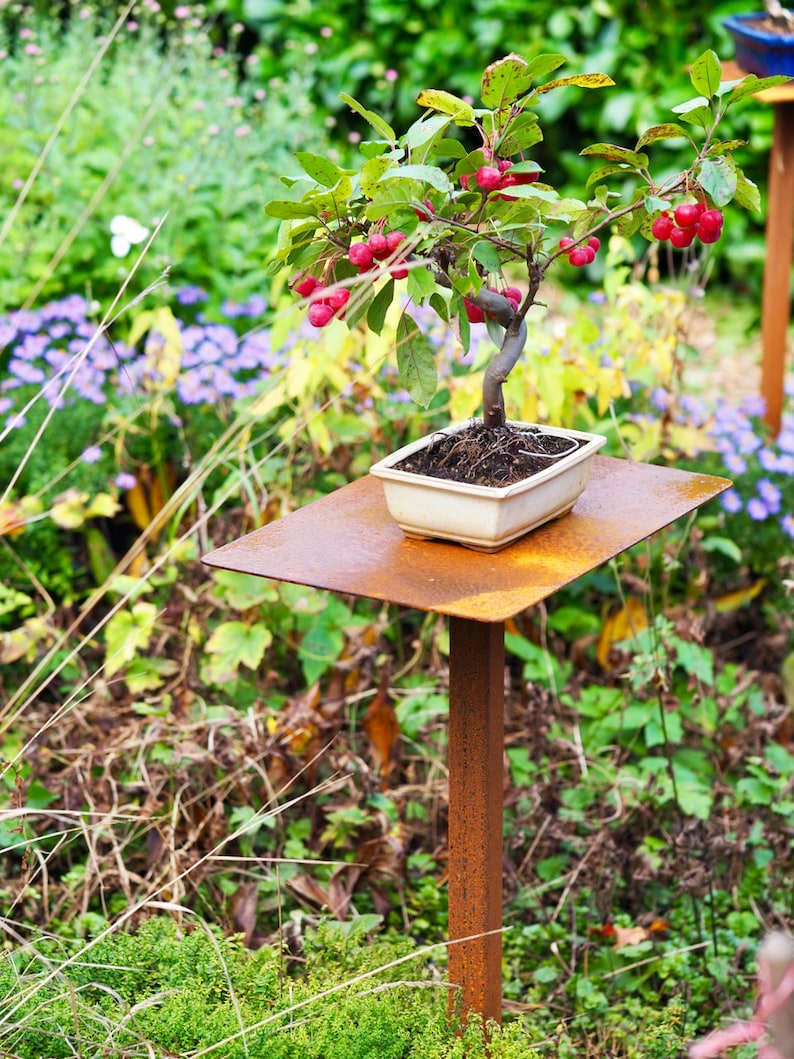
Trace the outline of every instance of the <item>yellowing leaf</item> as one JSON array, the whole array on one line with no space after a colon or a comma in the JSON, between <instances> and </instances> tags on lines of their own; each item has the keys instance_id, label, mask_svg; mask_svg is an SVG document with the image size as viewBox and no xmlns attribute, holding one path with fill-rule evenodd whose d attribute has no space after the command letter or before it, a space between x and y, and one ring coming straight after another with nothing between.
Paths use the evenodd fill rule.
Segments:
<instances>
[{"instance_id":1,"label":"yellowing leaf","mask_svg":"<svg viewBox=\"0 0 794 1059\"><path fill-rule=\"evenodd\" d=\"M759 579L751 585L720 596L715 602L715 609L717 613L729 613L738 610L757 597L763 590L767 583L766 579Z\"/></svg>"},{"instance_id":2,"label":"yellowing leaf","mask_svg":"<svg viewBox=\"0 0 794 1059\"><path fill-rule=\"evenodd\" d=\"M152 389L170 389L175 382L180 370L183 349L181 335L177 321L168 307L164 306L142 312L134 319L128 338L129 345L133 346L148 332L148 337L145 348L147 385Z\"/></svg>"},{"instance_id":3,"label":"yellowing leaf","mask_svg":"<svg viewBox=\"0 0 794 1059\"><path fill-rule=\"evenodd\" d=\"M261 622L250 626L240 621L227 621L217 627L207 642L205 650L211 657L202 668L203 676L213 683L220 684L236 679L238 667L243 665L252 670L256 669L262 661L265 651L272 641L272 634Z\"/></svg>"},{"instance_id":4,"label":"yellowing leaf","mask_svg":"<svg viewBox=\"0 0 794 1059\"><path fill-rule=\"evenodd\" d=\"M90 502L85 511L85 518L98 517L112 518L120 509L120 505L116 499L109 494L105 493L98 493Z\"/></svg>"},{"instance_id":5,"label":"yellowing leaf","mask_svg":"<svg viewBox=\"0 0 794 1059\"><path fill-rule=\"evenodd\" d=\"M111 676L134 659L139 652L147 649L151 639L157 614L157 607L152 603L138 600L130 609L117 612L108 622L105 629L106 658L105 669L106 676Z\"/></svg>"},{"instance_id":6,"label":"yellowing leaf","mask_svg":"<svg viewBox=\"0 0 794 1059\"><path fill-rule=\"evenodd\" d=\"M599 665L604 669L608 669L610 665L609 657L613 646L629 639L647 628L649 624L646 610L641 600L636 597L628 597L624 606L609 616L605 621L602 627L597 646L596 654Z\"/></svg>"},{"instance_id":7,"label":"yellowing leaf","mask_svg":"<svg viewBox=\"0 0 794 1059\"><path fill-rule=\"evenodd\" d=\"M77 529L84 523L86 516L86 506L89 500L89 493L71 489L57 497L50 510L50 516L57 525L65 529Z\"/></svg>"}]
</instances>

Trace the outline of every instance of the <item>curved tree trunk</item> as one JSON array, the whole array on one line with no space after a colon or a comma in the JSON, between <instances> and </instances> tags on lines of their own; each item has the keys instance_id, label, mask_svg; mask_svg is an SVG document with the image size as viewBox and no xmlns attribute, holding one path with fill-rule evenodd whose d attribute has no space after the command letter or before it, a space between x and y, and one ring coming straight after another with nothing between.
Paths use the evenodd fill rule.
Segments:
<instances>
[{"instance_id":1,"label":"curved tree trunk","mask_svg":"<svg viewBox=\"0 0 794 1059\"><path fill-rule=\"evenodd\" d=\"M522 314L514 310L512 304L501 295L484 288L476 295L469 299L506 329L499 352L488 365L483 381L483 422L486 428L491 429L505 425L506 417L502 387L512 369L523 352L527 336L527 328Z\"/></svg>"}]
</instances>

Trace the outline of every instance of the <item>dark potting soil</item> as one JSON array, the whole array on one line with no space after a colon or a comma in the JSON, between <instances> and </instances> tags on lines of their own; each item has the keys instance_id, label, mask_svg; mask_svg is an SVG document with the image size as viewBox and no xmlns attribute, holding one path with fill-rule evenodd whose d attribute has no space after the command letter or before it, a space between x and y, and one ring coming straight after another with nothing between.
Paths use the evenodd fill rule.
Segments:
<instances>
[{"instance_id":1,"label":"dark potting soil","mask_svg":"<svg viewBox=\"0 0 794 1059\"><path fill-rule=\"evenodd\" d=\"M794 28L791 23L784 19L775 19L770 16L764 16L756 18L744 20L744 26L769 34L790 37L794 34Z\"/></svg>"},{"instance_id":2,"label":"dark potting soil","mask_svg":"<svg viewBox=\"0 0 794 1059\"><path fill-rule=\"evenodd\" d=\"M456 434L435 434L429 445L395 465L397 469L444 479L493 487L502 487L520 482L549 467L563 457L579 449L585 442L579 439L548 434L537 428L520 428L510 425L489 430L480 422L476 422Z\"/></svg>"}]
</instances>

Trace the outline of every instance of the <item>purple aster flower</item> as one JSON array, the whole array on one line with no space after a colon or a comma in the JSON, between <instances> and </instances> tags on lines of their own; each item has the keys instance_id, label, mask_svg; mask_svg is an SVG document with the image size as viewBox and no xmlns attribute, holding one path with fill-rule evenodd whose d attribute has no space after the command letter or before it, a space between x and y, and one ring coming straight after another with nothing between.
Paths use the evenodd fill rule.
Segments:
<instances>
[{"instance_id":1,"label":"purple aster flower","mask_svg":"<svg viewBox=\"0 0 794 1059\"><path fill-rule=\"evenodd\" d=\"M99 461L102 457L102 449L98 446L90 446L84 450L80 458L82 462L89 464L93 464Z\"/></svg>"},{"instance_id":2,"label":"purple aster flower","mask_svg":"<svg viewBox=\"0 0 794 1059\"><path fill-rule=\"evenodd\" d=\"M767 479L760 479L757 484L758 492L759 496L762 500L769 514L777 514L780 510L782 499L782 495L780 489Z\"/></svg>"},{"instance_id":3,"label":"purple aster flower","mask_svg":"<svg viewBox=\"0 0 794 1059\"><path fill-rule=\"evenodd\" d=\"M197 286L187 286L178 291L176 295L177 302L182 305L192 305L207 301L209 296L203 289Z\"/></svg>"},{"instance_id":4,"label":"purple aster flower","mask_svg":"<svg viewBox=\"0 0 794 1059\"><path fill-rule=\"evenodd\" d=\"M769 512L763 500L758 497L752 497L747 504L747 512L751 519L755 521L763 521L768 517Z\"/></svg>"},{"instance_id":5,"label":"purple aster flower","mask_svg":"<svg viewBox=\"0 0 794 1059\"><path fill-rule=\"evenodd\" d=\"M657 411L662 412L669 408L671 395L664 387L655 387L650 394L650 400L651 404Z\"/></svg>"},{"instance_id":6,"label":"purple aster flower","mask_svg":"<svg viewBox=\"0 0 794 1059\"><path fill-rule=\"evenodd\" d=\"M781 520L781 526L783 530L790 538L794 539L794 516L791 514L785 514Z\"/></svg>"},{"instance_id":7,"label":"purple aster flower","mask_svg":"<svg viewBox=\"0 0 794 1059\"><path fill-rule=\"evenodd\" d=\"M751 454L756 451L762 446L762 440L749 428L742 431L738 434L736 439L740 453Z\"/></svg>"},{"instance_id":8,"label":"purple aster flower","mask_svg":"<svg viewBox=\"0 0 794 1059\"><path fill-rule=\"evenodd\" d=\"M731 514L735 514L742 510L743 504L742 500L738 492L735 489L731 488L722 494L721 499L721 504L725 511Z\"/></svg>"},{"instance_id":9,"label":"purple aster flower","mask_svg":"<svg viewBox=\"0 0 794 1059\"><path fill-rule=\"evenodd\" d=\"M780 432L777 438L777 445L781 451L789 453L794 453L794 429L790 428L786 428Z\"/></svg>"},{"instance_id":10,"label":"purple aster flower","mask_svg":"<svg viewBox=\"0 0 794 1059\"><path fill-rule=\"evenodd\" d=\"M137 484L137 480L134 475L128 472L121 472L116 477L114 481L116 486L120 489L126 491L132 489Z\"/></svg>"},{"instance_id":11,"label":"purple aster flower","mask_svg":"<svg viewBox=\"0 0 794 1059\"><path fill-rule=\"evenodd\" d=\"M41 369L26 361L17 357L12 357L9 361L8 366L8 370L22 382L32 384L39 384L45 380L45 374Z\"/></svg>"},{"instance_id":12,"label":"purple aster flower","mask_svg":"<svg viewBox=\"0 0 794 1059\"><path fill-rule=\"evenodd\" d=\"M771 448L762 448L758 454L758 462L762 469L768 472L773 472L778 470L779 458L777 454Z\"/></svg>"},{"instance_id":13,"label":"purple aster flower","mask_svg":"<svg viewBox=\"0 0 794 1059\"><path fill-rule=\"evenodd\" d=\"M724 454L724 463L726 468L731 474L738 475L744 474L747 469L747 464L745 459L737 453L730 451Z\"/></svg>"}]
</instances>

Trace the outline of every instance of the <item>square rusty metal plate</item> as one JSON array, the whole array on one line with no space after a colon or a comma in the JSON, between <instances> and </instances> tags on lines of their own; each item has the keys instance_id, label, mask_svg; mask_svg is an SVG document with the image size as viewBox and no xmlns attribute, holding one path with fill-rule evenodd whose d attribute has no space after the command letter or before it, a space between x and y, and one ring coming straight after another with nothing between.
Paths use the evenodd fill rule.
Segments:
<instances>
[{"instance_id":1,"label":"square rusty metal plate","mask_svg":"<svg viewBox=\"0 0 794 1059\"><path fill-rule=\"evenodd\" d=\"M381 483L369 475L206 555L202 561L210 566L394 603L402 606L486 622L502 622L533 605L721 493L732 484L726 479L607 457L596 457L590 482L568 515L542 526L495 555L476 552L448 542L408 540L387 513Z\"/></svg>"}]
</instances>

